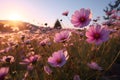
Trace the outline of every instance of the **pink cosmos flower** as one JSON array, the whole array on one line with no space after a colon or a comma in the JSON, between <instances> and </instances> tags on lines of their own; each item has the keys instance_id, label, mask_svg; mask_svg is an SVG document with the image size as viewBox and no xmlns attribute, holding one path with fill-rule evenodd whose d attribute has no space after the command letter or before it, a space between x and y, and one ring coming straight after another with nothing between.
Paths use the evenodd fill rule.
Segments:
<instances>
[{"instance_id":1,"label":"pink cosmos flower","mask_svg":"<svg viewBox=\"0 0 120 80\"><path fill-rule=\"evenodd\" d=\"M32 63L33 64L37 62L40 58L42 56L38 55L33 55L29 57L24 59L21 63L20 61L20 64L31 64Z\"/></svg>"},{"instance_id":2,"label":"pink cosmos flower","mask_svg":"<svg viewBox=\"0 0 120 80\"><path fill-rule=\"evenodd\" d=\"M0 61L5 62L11 63L15 62L15 60L13 56L3 56L2 60Z\"/></svg>"},{"instance_id":3,"label":"pink cosmos flower","mask_svg":"<svg viewBox=\"0 0 120 80\"><path fill-rule=\"evenodd\" d=\"M60 50L58 51L53 53L51 57L48 58L48 63L53 67L62 67L66 62L69 57L67 51Z\"/></svg>"},{"instance_id":4,"label":"pink cosmos flower","mask_svg":"<svg viewBox=\"0 0 120 80\"><path fill-rule=\"evenodd\" d=\"M44 66L44 70L49 76L52 72L52 71L49 66Z\"/></svg>"},{"instance_id":5,"label":"pink cosmos flower","mask_svg":"<svg viewBox=\"0 0 120 80\"><path fill-rule=\"evenodd\" d=\"M8 74L9 68L7 67L4 67L0 68L0 80L4 80L5 76Z\"/></svg>"},{"instance_id":6,"label":"pink cosmos flower","mask_svg":"<svg viewBox=\"0 0 120 80\"><path fill-rule=\"evenodd\" d=\"M104 70L95 62L90 62L92 63L88 63L87 66L92 69L102 71L100 70Z\"/></svg>"},{"instance_id":7,"label":"pink cosmos flower","mask_svg":"<svg viewBox=\"0 0 120 80\"><path fill-rule=\"evenodd\" d=\"M66 11L61 14L64 16L68 16L69 11Z\"/></svg>"},{"instance_id":8,"label":"pink cosmos flower","mask_svg":"<svg viewBox=\"0 0 120 80\"><path fill-rule=\"evenodd\" d=\"M72 24L76 27L83 28L83 27L88 25L90 22L92 17L92 13L91 13L90 9L86 9L82 8L79 10L75 11L71 18L72 18L71 21Z\"/></svg>"},{"instance_id":9,"label":"pink cosmos flower","mask_svg":"<svg viewBox=\"0 0 120 80\"><path fill-rule=\"evenodd\" d=\"M67 31L61 31L60 33L56 33L54 38L54 42L64 42L68 40L71 34L71 32Z\"/></svg>"},{"instance_id":10,"label":"pink cosmos flower","mask_svg":"<svg viewBox=\"0 0 120 80\"><path fill-rule=\"evenodd\" d=\"M98 25L91 25L89 29L88 29L86 33L87 41L89 43L95 43L97 45L102 43L103 42L107 41L109 38L109 33L110 33L108 29L105 28L100 26L101 25L96 24Z\"/></svg>"}]
</instances>

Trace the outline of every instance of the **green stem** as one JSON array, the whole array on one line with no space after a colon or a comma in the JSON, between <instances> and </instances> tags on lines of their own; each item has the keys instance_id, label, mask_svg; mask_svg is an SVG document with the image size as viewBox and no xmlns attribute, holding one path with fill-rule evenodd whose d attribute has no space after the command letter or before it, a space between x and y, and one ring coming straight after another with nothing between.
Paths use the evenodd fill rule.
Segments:
<instances>
[{"instance_id":1,"label":"green stem","mask_svg":"<svg viewBox=\"0 0 120 80\"><path fill-rule=\"evenodd\" d=\"M119 54L117 54L112 62L105 71L100 74L105 74L112 66L117 59L120 54L120 50L118 53Z\"/></svg>"},{"instance_id":2,"label":"green stem","mask_svg":"<svg viewBox=\"0 0 120 80\"><path fill-rule=\"evenodd\" d=\"M117 59L120 54L120 50L118 53L119 54L117 54L112 62L108 67L105 72L107 72L112 66Z\"/></svg>"}]
</instances>

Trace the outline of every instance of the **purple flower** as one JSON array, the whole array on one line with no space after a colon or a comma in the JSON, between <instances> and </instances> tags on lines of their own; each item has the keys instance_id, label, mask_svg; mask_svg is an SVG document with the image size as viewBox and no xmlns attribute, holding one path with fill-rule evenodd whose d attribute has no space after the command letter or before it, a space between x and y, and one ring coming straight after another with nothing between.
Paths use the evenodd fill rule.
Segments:
<instances>
[{"instance_id":1,"label":"purple flower","mask_svg":"<svg viewBox=\"0 0 120 80\"><path fill-rule=\"evenodd\" d=\"M103 70L96 62L90 62L92 63L87 63L87 66L92 69L96 70L100 70L98 71Z\"/></svg>"},{"instance_id":2,"label":"purple flower","mask_svg":"<svg viewBox=\"0 0 120 80\"><path fill-rule=\"evenodd\" d=\"M94 26L96 25L91 25L87 32L86 31L87 42L90 43L95 43L97 45L102 43L103 42L107 41L109 39L109 35L110 31L108 29L104 28L99 25Z\"/></svg>"},{"instance_id":3,"label":"purple flower","mask_svg":"<svg viewBox=\"0 0 120 80\"><path fill-rule=\"evenodd\" d=\"M52 72L52 71L49 66L44 66L44 70L49 76Z\"/></svg>"},{"instance_id":4,"label":"purple flower","mask_svg":"<svg viewBox=\"0 0 120 80\"><path fill-rule=\"evenodd\" d=\"M69 11L66 11L61 14L64 16L68 16Z\"/></svg>"},{"instance_id":5,"label":"purple flower","mask_svg":"<svg viewBox=\"0 0 120 80\"><path fill-rule=\"evenodd\" d=\"M71 34L71 32L67 31L61 31L60 33L56 33L56 34L54 38L54 42L64 42L68 40Z\"/></svg>"},{"instance_id":6,"label":"purple flower","mask_svg":"<svg viewBox=\"0 0 120 80\"><path fill-rule=\"evenodd\" d=\"M13 56L3 56L2 60L0 61L5 62L11 63L15 62L15 60Z\"/></svg>"},{"instance_id":7,"label":"purple flower","mask_svg":"<svg viewBox=\"0 0 120 80\"><path fill-rule=\"evenodd\" d=\"M80 80L80 79L79 75L75 75L73 79L74 80Z\"/></svg>"},{"instance_id":8,"label":"purple flower","mask_svg":"<svg viewBox=\"0 0 120 80\"><path fill-rule=\"evenodd\" d=\"M71 18L72 18L71 21L72 24L76 27L83 28L83 27L88 25L89 24L91 20L92 14L90 10L91 9L86 9L82 8L79 10L75 11Z\"/></svg>"},{"instance_id":9,"label":"purple flower","mask_svg":"<svg viewBox=\"0 0 120 80\"><path fill-rule=\"evenodd\" d=\"M4 80L5 76L8 74L9 68L7 67L4 67L0 68L0 80Z\"/></svg>"},{"instance_id":10,"label":"purple flower","mask_svg":"<svg viewBox=\"0 0 120 80\"><path fill-rule=\"evenodd\" d=\"M20 61L20 64L31 64L32 63L33 64L37 62L40 58L42 56L38 55L33 55L29 57L24 59L21 63Z\"/></svg>"},{"instance_id":11,"label":"purple flower","mask_svg":"<svg viewBox=\"0 0 120 80\"><path fill-rule=\"evenodd\" d=\"M53 53L51 57L48 58L48 63L53 67L62 67L66 62L69 57L67 51L61 50L58 51Z\"/></svg>"}]
</instances>

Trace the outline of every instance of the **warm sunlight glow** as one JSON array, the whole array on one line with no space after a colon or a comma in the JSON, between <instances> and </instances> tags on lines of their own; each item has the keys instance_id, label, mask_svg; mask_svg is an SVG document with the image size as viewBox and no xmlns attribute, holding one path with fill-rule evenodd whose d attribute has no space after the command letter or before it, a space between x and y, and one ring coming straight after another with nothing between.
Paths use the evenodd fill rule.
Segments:
<instances>
[{"instance_id":1,"label":"warm sunlight glow","mask_svg":"<svg viewBox=\"0 0 120 80\"><path fill-rule=\"evenodd\" d=\"M9 16L9 20L21 20L22 18L22 16L20 14L14 13Z\"/></svg>"}]
</instances>

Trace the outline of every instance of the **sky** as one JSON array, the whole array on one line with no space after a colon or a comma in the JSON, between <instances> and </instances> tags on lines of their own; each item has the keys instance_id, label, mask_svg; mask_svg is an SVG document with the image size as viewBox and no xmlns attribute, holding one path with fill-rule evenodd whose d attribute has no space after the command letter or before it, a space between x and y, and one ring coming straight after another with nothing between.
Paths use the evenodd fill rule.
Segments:
<instances>
[{"instance_id":1,"label":"sky","mask_svg":"<svg viewBox=\"0 0 120 80\"><path fill-rule=\"evenodd\" d=\"M108 3L113 2L116 0L0 0L0 20L7 20L11 18L9 17L14 17L16 14L19 15L19 19L23 21L32 23L37 25L40 26L45 25L43 24L48 23L48 26L53 26L56 20L57 19L61 19L63 20L61 24L65 27L71 26L70 19L71 19L71 15L73 14L75 10L78 10L82 8L90 8L92 12L93 16L93 18L97 18L95 17L99 16L101 17L106 14L103 12L103 8L104 10L107 5L108 7ZM63 16L62 13L67 10L69 11L69 13L68 17Z\"/></svg>"}]
</instances>

